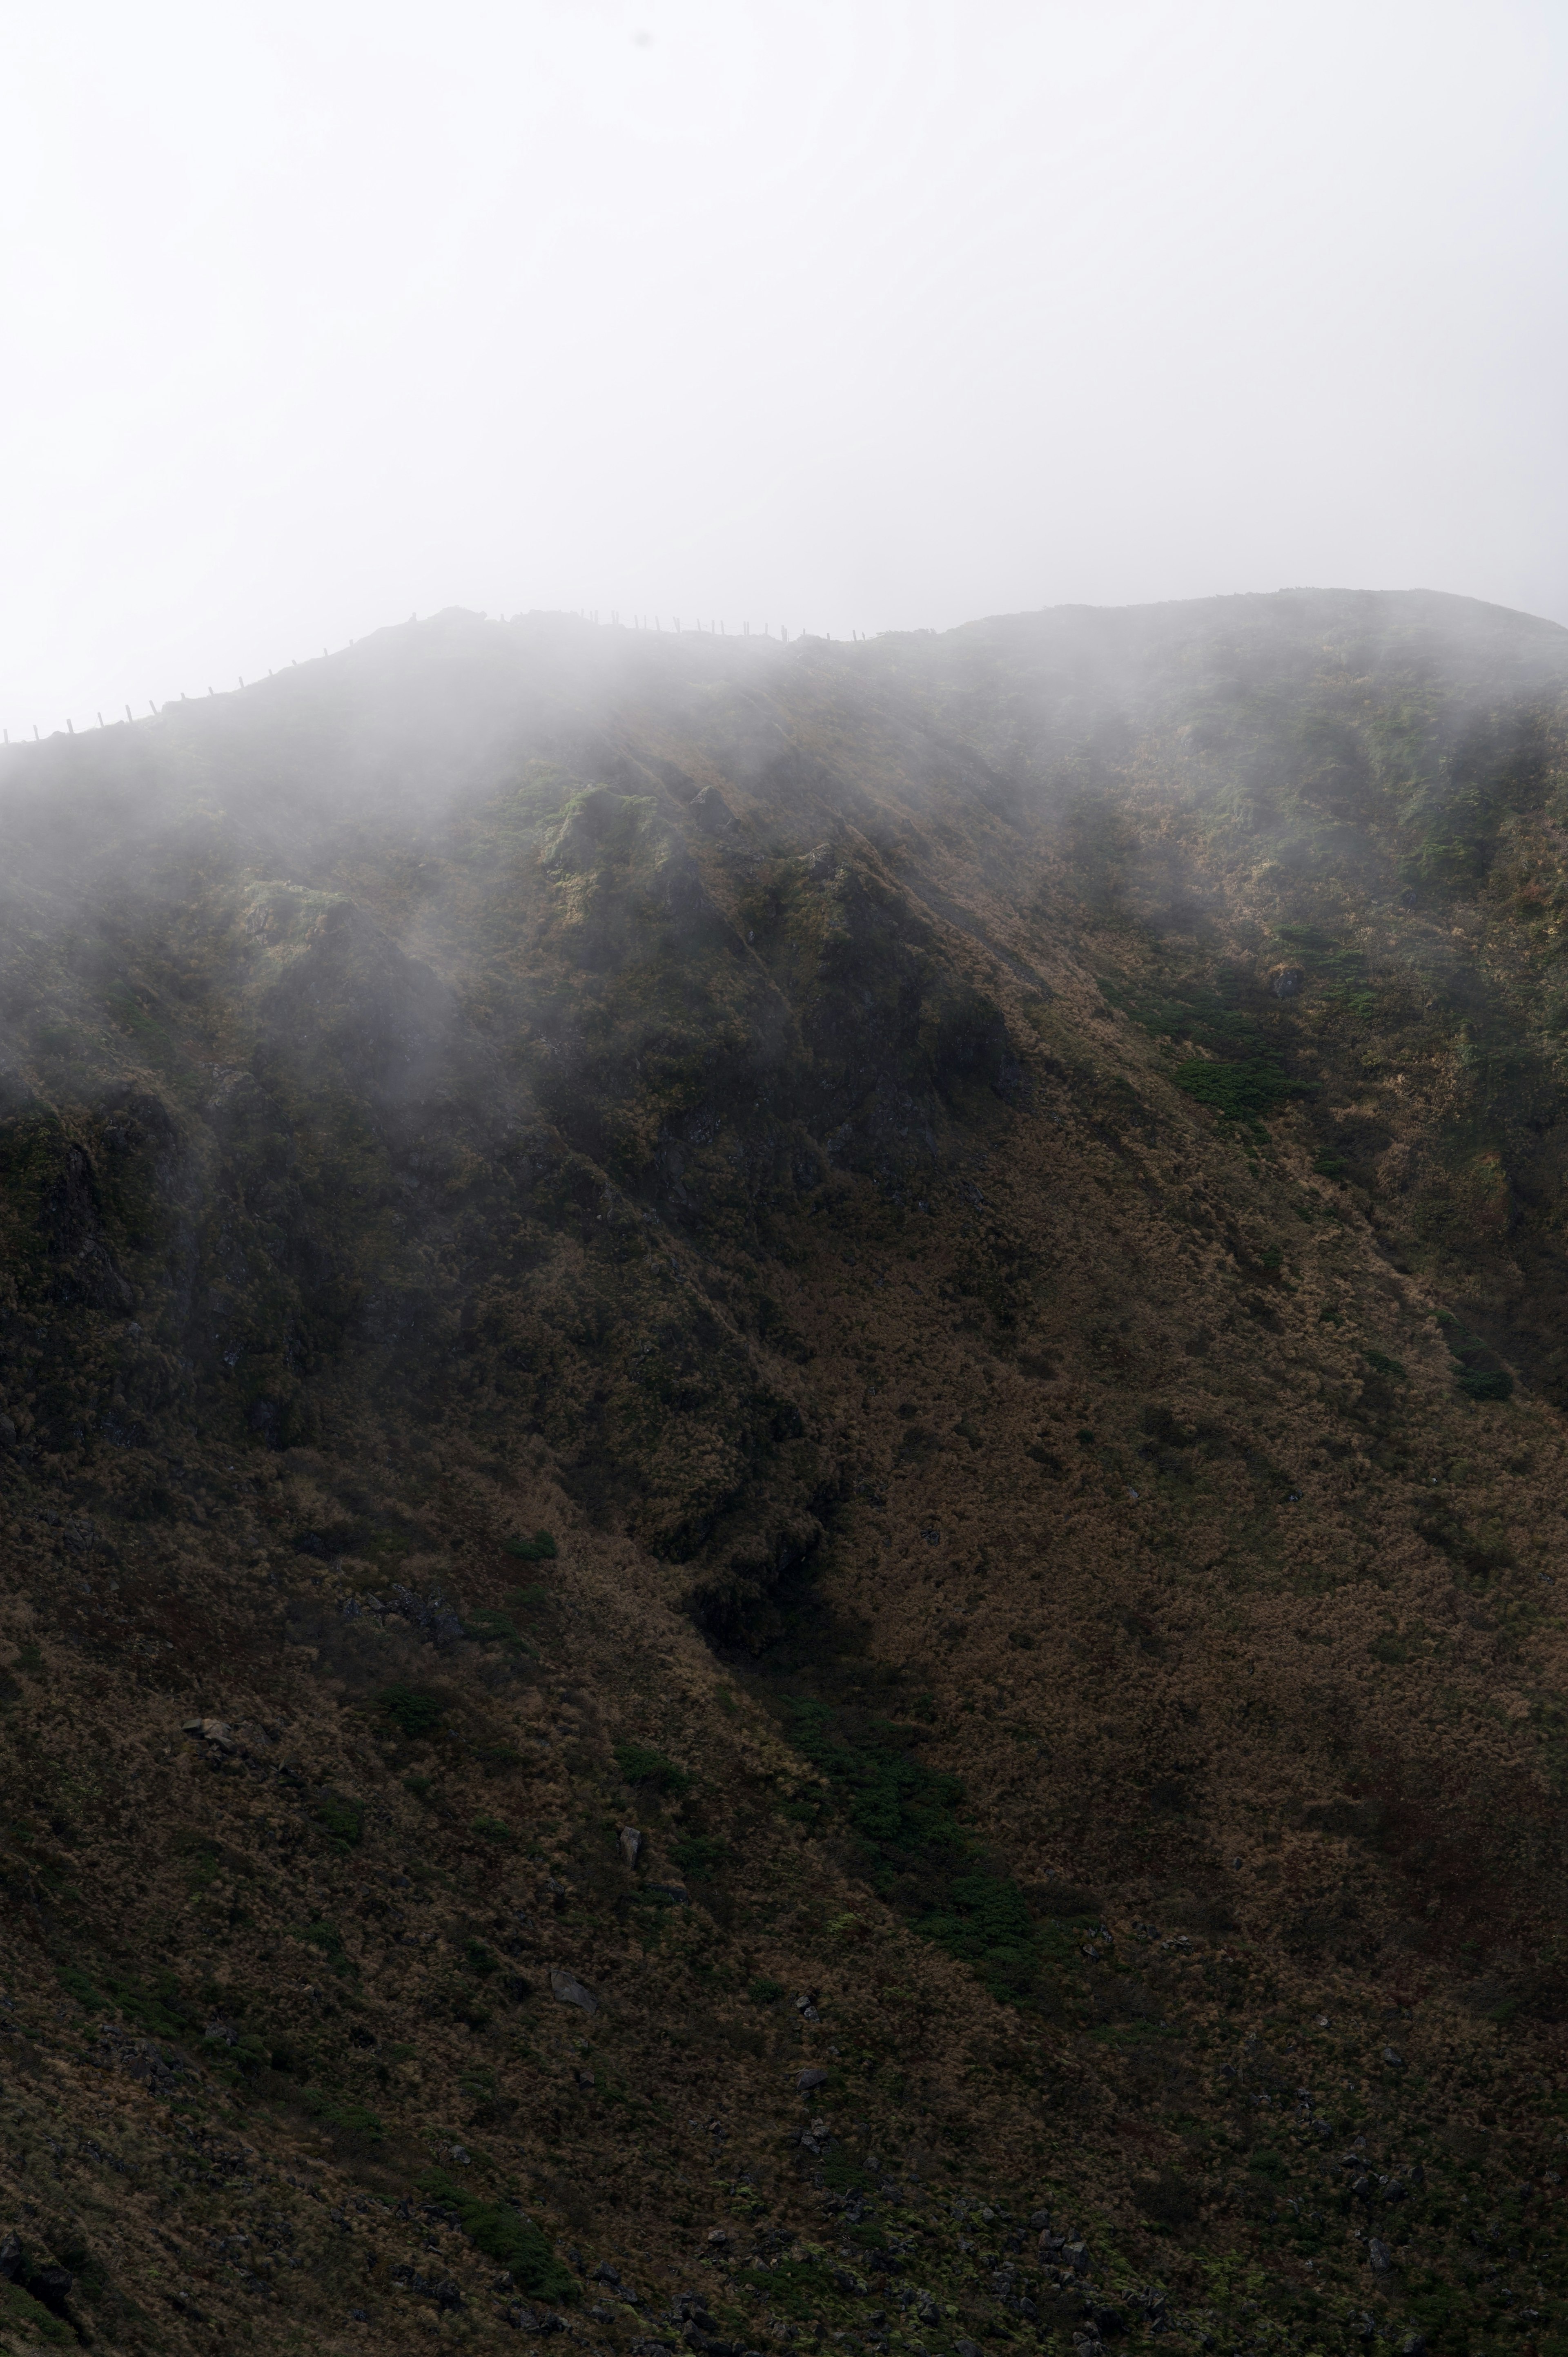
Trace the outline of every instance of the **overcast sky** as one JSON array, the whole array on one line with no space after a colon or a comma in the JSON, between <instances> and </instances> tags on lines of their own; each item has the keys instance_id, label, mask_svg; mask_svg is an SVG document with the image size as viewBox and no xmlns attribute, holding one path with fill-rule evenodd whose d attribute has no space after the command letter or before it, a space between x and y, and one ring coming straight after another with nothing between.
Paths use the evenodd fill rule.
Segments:
<instances>
[{"instance_id":1,"label":"overcast sky","mask_svg":"<svg viewBox=\"0 0 1568 2357\"><path fill-rule=\"evenodd\" d=\"M1079 600L1116 603L1307 583L1445 587L1568 619L1568 8L1563 0L144 0L11 1L0 16L5 134L0 148L0 717L15 738L248 677L448 603L504 614L540 605L848 634Z\"/></svg>"}]
</instances>

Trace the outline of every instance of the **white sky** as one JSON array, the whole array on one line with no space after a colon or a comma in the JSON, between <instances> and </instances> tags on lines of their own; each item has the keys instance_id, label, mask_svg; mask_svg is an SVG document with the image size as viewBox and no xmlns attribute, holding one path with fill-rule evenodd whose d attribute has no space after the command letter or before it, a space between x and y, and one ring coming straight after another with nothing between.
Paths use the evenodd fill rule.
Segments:
<instances>
[{"instance_id":1,"label":"white sky","mask_svg":"<svg viewBox=\"0 0 1568 2357\"><path fill-rule=\"evenodd\" d=\"M1568 16L1566 0L9 0L0 13L0 709L13 739L258 674L419 610L554 606L848 633L1079 600L1112 603L1305 583L1452 588L1568 620Z\"/></svg>"}]
</instances>

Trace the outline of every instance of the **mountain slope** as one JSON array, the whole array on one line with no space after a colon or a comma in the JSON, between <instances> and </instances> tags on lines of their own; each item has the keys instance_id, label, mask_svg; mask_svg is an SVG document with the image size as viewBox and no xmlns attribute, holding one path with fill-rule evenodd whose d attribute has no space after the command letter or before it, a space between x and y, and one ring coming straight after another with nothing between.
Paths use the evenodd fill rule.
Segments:
<instances>
[{"instance_id":1,"label":"mountain slope","mask_svg":"<svg viewBox=\"0 0 1568 2357\"><path fill-rule=\"evenodd\" d=\"M0 1363L10 1956L6 2100L12 2339L161 2348L418 2346L564 2324L591 2349L848 2336L933 2352L1161 2330L1191 2346L1558 2344L1564 1794L1560 1077L1568 633L1456 599L1307 593L1121 613L1065 611L845 649L438 617L235 696L11 757L0 976Z\"/></svg>"}]
</instances>

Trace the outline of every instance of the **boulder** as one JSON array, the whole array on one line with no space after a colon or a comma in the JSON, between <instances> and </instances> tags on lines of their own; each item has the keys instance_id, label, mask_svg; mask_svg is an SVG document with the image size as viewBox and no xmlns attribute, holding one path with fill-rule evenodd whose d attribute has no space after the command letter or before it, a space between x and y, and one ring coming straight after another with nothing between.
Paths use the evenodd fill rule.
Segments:
<instances>
[{"instance_id":1,"label":"boulder","mask_svg":"<svg viewBox=\"0 0 1568 2357\"><path fill-rule=\"evenodd\" d=\"M550 1978L552 1991L556 2002L574 2006L592 2016L599 2010L599 1998L573 1975L562 1968L551 1968Z\"/></svg>"}]
</instances>

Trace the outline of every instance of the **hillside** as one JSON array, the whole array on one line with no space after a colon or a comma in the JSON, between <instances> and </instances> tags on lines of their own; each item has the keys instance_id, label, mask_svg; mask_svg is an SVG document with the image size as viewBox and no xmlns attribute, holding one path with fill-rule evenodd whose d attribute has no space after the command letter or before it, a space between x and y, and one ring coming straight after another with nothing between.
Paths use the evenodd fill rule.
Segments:
<instances>
[{"instance_id":1,"label":"hillside","mask_svg":"<svg viewBox=\"0 0 1568 2357\"><path fill-rule=\"evenodd\" d=\"M563 2330L593 2353L827 2345L949 2357L1156 2335L1174 2350L1564 2351L1568 1833L1566 1075L1568 1071L1568 631L1454 597L1305 591L1140 610L1064 609L844 647L441 615L232 695L6 755L0 779L0 1745L7 1933L0 2005L0 2344L166 2352L412 2350Z\"/></svg>"}]
</instances>

